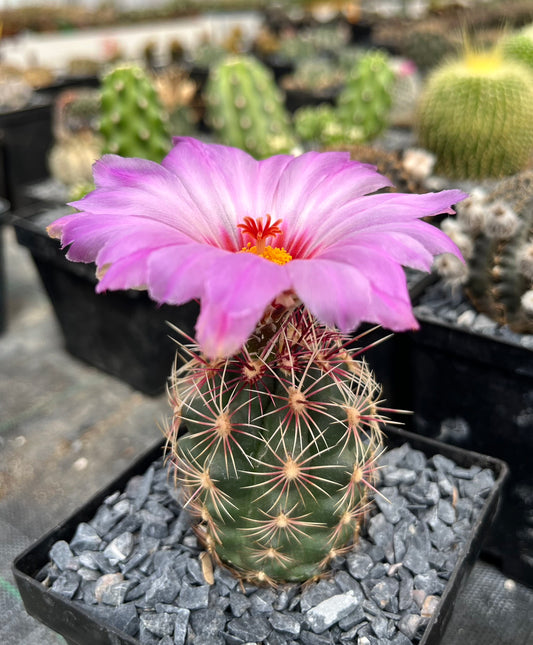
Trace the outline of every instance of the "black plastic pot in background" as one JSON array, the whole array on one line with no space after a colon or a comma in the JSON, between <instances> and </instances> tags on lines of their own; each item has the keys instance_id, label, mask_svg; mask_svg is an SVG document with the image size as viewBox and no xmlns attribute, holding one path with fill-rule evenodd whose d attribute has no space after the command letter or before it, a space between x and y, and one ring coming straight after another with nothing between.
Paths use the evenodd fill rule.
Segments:
<instances>
[{"instance_id":1,"label":"black plastic pot in background","mask_svg":"<svg viewBox=\"0 0 533 645\"><path fill-rule=\"evenodd\" d=\"M4 220L9 210L9 203L5 200L0 198L0 335L7 329L7 283L5 269L4 246L3 233L4 235Z\"/></svg>"},{"instance_id":2,"label":"black plastic pot in background","mask_svg":"<svg viewBox=\"0 0 533 645\"><path fill-rule=\"evenodd\" d=\"M54 309L55 314L63 334L66 348L72 355L116 377L148 395L156 395L163 392L172 367L176 351L175 339L180 339L179 334L171 329L169 322L192 336L199 306L193 302L183 306L159 306L143 291L130 290L99 294L95 293L96 271L94 264L75 263L66 260L58 242L47 235L46 226L58 217L69 212L65 207L54 209L46 209L31 215L12 218L18 242L29 250Z\"/></svg>"},{"instance_id":3,"label":"black plastic pot in background","mask_svg":"<svg viewBox=\"0 0 533 645\"><path fill-rule=\"evenodd\" d=\"M50 593L37 578L39 573L49 560L49 552L52 545L59 540L71 541L79 523L90 521L105 499L112 493L123 490L130 479L137 475L143 475L150 465L162 455L162 443L150 450L114 481L103 489L69 518L23 552L13 563L13 573L27 612L64 637L69 645L139 645L139 640L101 621L74 602L61 595ZM502 489L508 474L508 468L502 461L460 449L397 429L388 428L386 433L388 447L398 446L406 442L429 457L438 454L446 456L460 466L468 468L475 465L492 470L495 476L495 485L489 494L458 559L438 606L420 640L418 645L438 645L441 641L458 596L479 553L484 537L498 512Z\"/></svg>"},{"instance_id":4,"label":"black plastic pot in background","mask_svg":"<svg viewBox=\"0 0 533 645\"><path fill-rule=\"evenodd\" d=\"M505 574L533 587L533 350L494 337L478 334L468 329L418 315L421 326L419 331L409 335L409 349L406 355L409 364L404 379L409 381L407 406L415 413L408 421L410 429L423 435L437 438L455 445L499 458L509 463L511 474L500 518L491 535L486 550Z\"/></svg>"},{"instance_id":5,"label":"black plastic pot in background","mask_svg":"<svg viewBox=\"0 0 533 645\"><path fill-rule=\"evenodd\" d=\"M26 192L26 186L48 177L48 155L53 143L52 125L53 105L52 98L44 94L37 94L30 106L18 110L7 112L0 112L0 135L3 140L3 158L4 162L3 181L3 189L0 195L9 201L13 210L21 208L29 202Z\"/></svg>"}]
</instances>

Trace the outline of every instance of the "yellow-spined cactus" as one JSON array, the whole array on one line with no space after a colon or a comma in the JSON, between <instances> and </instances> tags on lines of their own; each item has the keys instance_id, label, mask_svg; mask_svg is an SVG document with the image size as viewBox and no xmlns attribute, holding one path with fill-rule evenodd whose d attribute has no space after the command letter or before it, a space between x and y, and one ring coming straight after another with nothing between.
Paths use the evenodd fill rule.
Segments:
<instances>
[{"instance_id":1,"label":"yellow-spined cactus","mask_svg":"<svg viewBox=\"0 0 533 645\"><path fill-rule=\"evenodd\" d=\"M516 173L526 166L533 152L533 73L522 63L505 59L498 48L483 53L467 49L463 57L440 65L429 77L423 90L417 110L416 125L420 145L437 155L436 172L451 178L465 178L478 179L490 177L500 177Z\"/></svg>"}]
</instances>

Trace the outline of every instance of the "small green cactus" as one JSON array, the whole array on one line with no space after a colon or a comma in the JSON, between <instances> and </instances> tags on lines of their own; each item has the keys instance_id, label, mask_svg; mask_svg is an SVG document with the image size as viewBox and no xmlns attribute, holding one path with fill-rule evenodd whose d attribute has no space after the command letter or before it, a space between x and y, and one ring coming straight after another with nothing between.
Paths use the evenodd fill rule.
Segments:
<instances>
[{"instance_id":1,"label":"small green cactus","mask_svg":"<svg viewBox=\"0 0 533 645\"><path fill-rule=\"evenodd\" d=\"M515 332L533 334L533 171L528 170L500 181L488 195L480 189L473 191L470 198L457 205L457 219L448 218L441 223L441 227L458 245L467 261L466 267L454 257L445 255L436 259L436 269L450 284L461 284L477 310L487 315L500 324L506 324Z\"/></svg>"},{"instance_id":2,"label":"small green cactus","mask_svg":"<svg viewBox=\"0 0 533 645\"><path fill-rule=\"evenodd\" d=\"M351 124L345 125L340 121L337 110L333 105L323 103L316 106L304 106L297 109L293 116L294 125L296 133L301 140L312 145L325 146L334 146L354 144L364 141L365 134L362 128Z\"/></svg>"},{"instance_id":3,"label":"small green cactus","mask_svg":"<svg viewBox=\"0 0 533 645\"><path fill-rule=\"evenodd\" d=\"M148 75L141 66L133 64L124 64L114 68L103 77L101 88L101 116L98 129L104 140L104 152L117 154L127 157L141 157L160 162L171 148L171 137L168 126L168 116Z\"/></svg>"},{"instance_id":4,"label":"small green cactus","mask_svg":"<svg viewBox=\"0 0 533 645\"><path fill-rule=\"evenodd\" d=\"M356 63L348 77L345 85L338 98L338 118L345 127L354 126L361 129L363 134L361 141L368 141L376 137L387 127L392 103L391 94L394 83L395 75L389 63L388 57L383 51L375 50L364 54Z\"/></svg>"},{"instance_id":5,"label":"small green cactus","mask_svg":"<svg viewBox=\"0 0 533 645\"><path fill-rule=\"evenodd\" d=\"M502 58L497 49L486 53L467 52L463 58L446 63L434 70L428 79L422 91L416 117L419 144L437 155L436 172L450 178L471 179L495 178L513 174L525 168L533 151L533 74L522 64Z\"/></svg>"},{"instance_id":6,"label":"small green cactus","mask_svg":"<svg viewBox=\"0 0 533 645\"><path fill-rule=\"evenodd\" d=\"M263 158L271 155L290 151L295 147L296 143L288 113L284 105L281 92L275 83L272 73L258 59L248 55L233 55L225 58L211 70L205 90L206 109L206 120L216 133L223 144L241 148L257 158Z\"/></svg>"},{"instance_id":7,"label":"small green cactus","mask_svg":"<svg viewBox=\"0 0 533 645\"><path fill-rule=\"evenodd\" d=\"M533 24L529 24L521 29L510 34L502 39L502 47L503 55L507 58L519 61L524 63L533 70Z\"/></svg>"},{"instance_id":8,"label":"small green cactus","mask_svg":"<svg viewBox=\"0 0 533 645\"><path fill-rule=\"evenodd\" d=\"M198 521L195 531L209 553L218 561L229 566L244 579L259 584L309 580L323 572L331 561L351 545L368 505L368 493L372 490L377 458L381 450L379 388L365 363L346 350L346 338L336 331L322 327L304 311L298 309L284 319L273 336L269 325L260 328L238 355L212 363L189 348L190 361L173 374L169 395L175 414L169 432L170 457L175 467L185 506ZM188 432L178 437L181 424L186 424Z\"/></svg>"}]
</instances>

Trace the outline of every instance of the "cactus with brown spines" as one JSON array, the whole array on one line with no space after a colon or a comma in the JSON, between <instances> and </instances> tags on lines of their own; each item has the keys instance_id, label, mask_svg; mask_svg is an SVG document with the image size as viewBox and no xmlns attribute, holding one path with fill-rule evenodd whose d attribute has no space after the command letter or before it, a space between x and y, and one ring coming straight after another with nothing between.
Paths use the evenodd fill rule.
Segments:
<instances>
[{"instance_id":1,"label":"cactus with brown spines","mask_svg":"<svg viewBox=\"0 0 533 645\"><path fill-rule=\"evenodd\" d=\"M55 140L48 157L48 166L52 177L70 188L80 185L92 186L92 165L102 155L103 141L97 133L97 128L100 106L100 95L98 89L86 88L73 88L64 91L57 97L54 107L53 129Z\"/></svg>"},{"instance_id":2,"label":"cactus with brown spines","mask_svg":"<svg viewBox=\"0 0 533 645\"><path fill-rule=\"evenodd\" d=\"M190 77L186 70L178 65L169 65L163 70L154 75L153 80L154 86L161 102L168 115L168 126L172 136L183 135L192 133L198 120L198 116L194 108L193 104L197 91L197 84Z\"/></svg>"},{"instance_id":3,"label":"cactus with brown spines","mask_svg":"<svg viewBox=\"0 0 533 645\"><path fill-rule=\"evenodd\" d=\"M228 359L208 361L192 347L185 347L189 360L174 373L169 391L174 414L169 433L169 451L185 507L197 518L196 535L214 559L231 568L245 580L260 584L308 580L322 573L333 558L349 548L368 506L368 493L372 491L381 445L379 389L366 364L347 348L347 338L338 332L321 326L305 310L297 309L273 326L266 322L239 353ZM183 423L189 431L178 436Z\"/></svg>"},{"instance_id":4,"label":"cactus with brown spines","mask_svg":"<svg viewBox=\"0 0 533 645\"><path fill-rule=\"evenodd\" d=\"M467 266L457 264L447 255L437 259L436 268L448 282L462 284L466 293L477 310L485 314L500 324L506 324L517 333L533 333L533 171L528 170L500 181L494 189L488 194L481 190L473 191L471 197L457 206L457 219L447 219L442 222L442 229L459 245L467 262Z\"/></svg>"},{"instance_id":5,"label":"cactus with brown spines","mask_svg":"<svg viewBox=\"0 0 533 645\"><path fill-rule=\"evenodd\" d=\"M447 62L433 71L423 88L416 115L416 128L420 145L436 155L436 172L450 178L471 179L498 178L518 172L527 166L533 153L533 74L523 64L503 58L499 49L478 52L467 49L463 57Z\"/></svg>"}]
</instances>

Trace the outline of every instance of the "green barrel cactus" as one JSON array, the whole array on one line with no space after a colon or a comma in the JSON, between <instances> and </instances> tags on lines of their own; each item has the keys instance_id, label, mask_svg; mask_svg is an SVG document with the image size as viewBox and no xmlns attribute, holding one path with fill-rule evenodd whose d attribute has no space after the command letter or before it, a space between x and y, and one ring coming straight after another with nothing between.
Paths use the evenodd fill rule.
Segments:
<instances>
[{"instance_id":1,"label":"green barrel cactus","mask_svg":"<svg viewBox=\"0 0 533 645\"><path fill-rule=\"evenodd\" d=\"M507 58L522 62L533 70L533 24L529 24L521 29L510 34L502 39L502 49L503 55Z\"/></svg>"},{"instance_id":2,"label":"green barrel cactus","mask_svg":"<svg viewBox=\"0 0 533 645\"><path fill-rule=\"evenodd\" d=\"M436 260L436 268L448 282L462 284L474 307L500 324L505 324L518 333L533 333L533 171L527 170L500 181L489 194L476 189L469 198L457 206L457 219L446 219L440 224L444 231L457 243L467 261L466 267L450 256L442 256Z\"/></svg>"},{"instance_id":3,"label":"green barrel cactus","mask_svg":"<svg viewBox=\"0 0 533 645\"><path fill-rule=\"evenodd\" d=\"M420 145L436 155L436 172L451 178L470 179L497 178L516 173L526 167L533 151L533 74L522 64L504 59L497 49L486 53L467 52L463 58L446 63L434 70L423 88L416 115L416 127Z\"/></svg>"},{"instance_id":4,"label":"green barrel cactus","mask_svg":"<svg viewBox=\"0 0 533 645\"><path fill-rule=\"evenodd\" d=\"M159 162L169 152L171 145L171 136L168 125L168 116L162 105L152 81L142 67L134 64L123 64L112 69L103 77L101 87L101 112L99 126L99 131L104 140L104 152L117 154L127 157L141 157Z\"/></svg>"},{"instance_id":5,"label":"green barrel cactus","mask_svg":"<svg viewBox=\"0 0 533 645\"><path fill-rule=\"evenodd\" d=\"M339 95L337 103L337 114L340 121L345 127L356 127L360 129L362 134L361 142L370 140L376 137L387 127L392 103L391 93L394 85L395 75L391 67L387 54L376 49L361 56L348 76L345 86Z\"/></svg>"},{"instance_id":6,"label":"green barrel cactus","mask_svg":"<svg viewBox=\"0 0 533 645\"><path fill-rule=\"evenodd\" d=\"M296 142L289 116L284 104L282 95L269 69L253 56L247 55L233 55L226 57L211 69L205 90L206 110L206 120L216 133L221 143L243 149L257 158L264 158L274 154L290 152L295 146Z\"/></svg>"},{"instance_id":7,"label":"green barrel cactus","mask_svg":"<svg viewBox=\"0 0 533 645\"><path fill-rule=\"evenodd\" d=\"M196 534L215 560L229 566L244 579L258 584L308 580L322 573L334 557L350 548L369 503L367 495L373 487L377 458L382 448L378 402L380 391L366 364L346 348L347 338L333 329L321 327L305 310L297 309L275 326L264 324L236 356L212 362L189 348L189 361L174 373L169 391L175 417L169 430L170 459L176 467L177 479L185 507L197 518ZM189 432L180 435L182 423Z\"/></svg>"}]
</instances>

